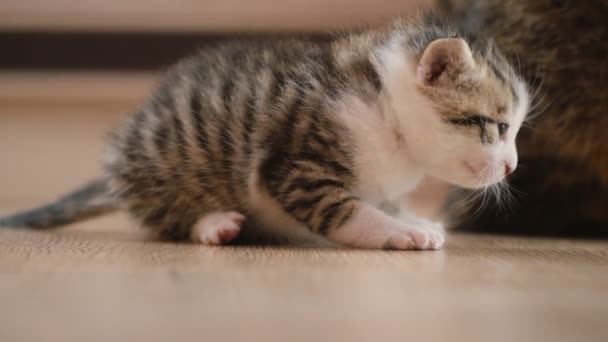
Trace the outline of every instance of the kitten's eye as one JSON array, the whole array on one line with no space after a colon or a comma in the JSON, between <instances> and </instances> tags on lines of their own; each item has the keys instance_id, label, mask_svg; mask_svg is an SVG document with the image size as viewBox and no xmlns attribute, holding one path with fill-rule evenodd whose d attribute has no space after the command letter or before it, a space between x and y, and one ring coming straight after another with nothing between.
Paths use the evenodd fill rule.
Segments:
<instances>
[{"instance_id":1,"label":"kitten's eye","mask_svg":"<svg viewBox=\"0 0 608 342\"><path fill-rule=\"evenodd\" d=\"M472 116L468 117L462 121L466 125L471 125L469 126L475 125L480 126L484 125L487 121L484 117L477 115Z\"/></svg>"},{"instance_id":2,"label":"kitten's eye","mask_svg":"<svg viewBox=\"0 0 608 342\"><path fill-rule=\"evenodd\" d=\"M468 119L469 123L473 125L482 125L484 122L483 118L479 116L475 116Z\"/></svg>"},{"instance_id":3,"label":"kitten's eye","mask_svg":"<svg viewBox=\"0 0 608 342\"><path fill-rule=\"evenodd\" d=\"M509 127L509 125L505 123L498 123L498 129L499 135L503 136L507 131Z\"/></svg>"}]
</instances>

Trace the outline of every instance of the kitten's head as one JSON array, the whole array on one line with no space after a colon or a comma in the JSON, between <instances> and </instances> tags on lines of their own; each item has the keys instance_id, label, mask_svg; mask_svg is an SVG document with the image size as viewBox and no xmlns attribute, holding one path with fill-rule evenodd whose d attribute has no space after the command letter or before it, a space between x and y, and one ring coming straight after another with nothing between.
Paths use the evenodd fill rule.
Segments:
<instances>
[{"instance_id":1,"label":"kitten's head","mask_svg":"<svg viewBox=\"0 0 608 342\"><path fill-rule=\"evenodd\" d=\"M524 82L517 76L512 67L490 42L480 51L473 51L464 39L456 38L446 38L432 41L418 57L416 68L416 88L430 103L434 113L422 121L424 127L418 127L410 143L417 145L419 160L432 176L466 188L481 188L500 181L516 169L518 159L515 140L517 134L529 108L529 95Z\"/></svg>"}]
</instances>

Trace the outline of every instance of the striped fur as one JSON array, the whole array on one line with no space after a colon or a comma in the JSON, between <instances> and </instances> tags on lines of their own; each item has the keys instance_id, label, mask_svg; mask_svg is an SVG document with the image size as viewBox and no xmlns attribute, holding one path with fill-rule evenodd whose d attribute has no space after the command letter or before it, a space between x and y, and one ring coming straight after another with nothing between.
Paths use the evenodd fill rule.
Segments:
<instances>
[{"instance_id":1,"label":"striped fur","mask_svg":"<svg viewBox=\"0 0 608 342\"><path fill-rule=\"evenodd\" d=\"M409 192L424 174L434 175L440 168L435 157L432 164L411 155L430 149L432 142L417 147L424 139L414 138L427 128L417 122L417 115L427 116L448 146L451 138L460 141L455 146L480 152L478 158L485 158L499 148L498 123L513 124L513 138L523 116L518 112L514 83L519 82L511 68L489 42L463 33L451 26L422 21L412 23L398 22L383 28L338 36L325 42L290 39L271 43L247 42L225 44L199 52L171 68L151 96L113 135L104 164L112 195L142 224L164 238L181 240L190 238L198 221L212 213L215 221L223 219L221 213L240 213L258 230L262 226L296 225L317 236L326 236L335 243L372 248L439 248L442 242L441 234L406 227L409 235L399 236L397 222L374 208ZM448 64L449 80L440 86L420 83L413 71L432 43L441 39L452 39L469 51L475 67L457 74ZM451 153L439 149L433 154L441 155L453 181L464 186L477 186L460 163L452 160ZM384 230L370 238L378 243L365 243L363 222L396 227L394 231ZM240 223L240 216L231 214L229 225ZM470 120L481 115L485 117L480 124ZM478 129L480 138L470 135ZM270 221L267 216L277 212Z\"/></svg>"}]
</instances>

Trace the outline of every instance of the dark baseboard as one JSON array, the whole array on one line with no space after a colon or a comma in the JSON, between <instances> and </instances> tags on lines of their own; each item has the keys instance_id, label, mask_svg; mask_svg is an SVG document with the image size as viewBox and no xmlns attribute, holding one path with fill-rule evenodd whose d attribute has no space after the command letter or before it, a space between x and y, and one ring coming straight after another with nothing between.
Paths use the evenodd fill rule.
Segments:
<instances>
[{"instance_id":1,"label":"dark baseboard","mask_svg":"<svg viewBox=\"0 0 608 342\"><path fill-rule=\"evenodd\" d=\"M173 63L182 57L206 45L228 40L247 39L264 40L284 36L283 34L273 33L254 34L238 33L225 34L144 32L140 33L84 32L0 32L0 45L2 49L0 56L0 69L7 70L23 69L31 70L156 70ZM302 36L311 37L315 39L327 39L323 35L302 34Z\"/></svg>"}]
</instances>

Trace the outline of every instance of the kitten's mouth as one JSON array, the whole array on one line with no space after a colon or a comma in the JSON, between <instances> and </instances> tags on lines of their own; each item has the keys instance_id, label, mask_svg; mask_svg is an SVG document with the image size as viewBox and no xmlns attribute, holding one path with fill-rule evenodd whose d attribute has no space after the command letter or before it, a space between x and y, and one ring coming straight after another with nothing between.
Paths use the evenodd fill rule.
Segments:
<instances>
[{"instance_id":1,"label":"kitten's mouth","mask_svg":"<svg viewBox=\"0 0 608 342\"><path fill-rule=\"evenodd\" d=\"M468 171L469 175L474 178L474 187L483 187L496 181L493 178L493 172L490 167L486 164L476 165L465 160L463 163L464 168Z\"/></svg>"},{"instance_id":2,"label":"kitten's mouth","mask_svg":"<svg viewBox=\"0 0 608 342\"><path fill-rule=\"evenodd\" d=\"M468 171L470 176L474 178L474 187L484 187L499 181L503 178L501 177L497 179L496 171L491 164L484 164L476 165L465 160L463 163L464 168Z\"/></svg>"},{"instance_id":3,"label":"kitten's mouth","mask_svg":"<svg viewBox=\"0 0 608 342\"><path fill-rule=\"evenodd\" d=\"M468 161L464 161L463 163L466 170L470 172L472 176L479 177L482 172L481 172L470 163Z\"/></svg>"}]
</instances>

